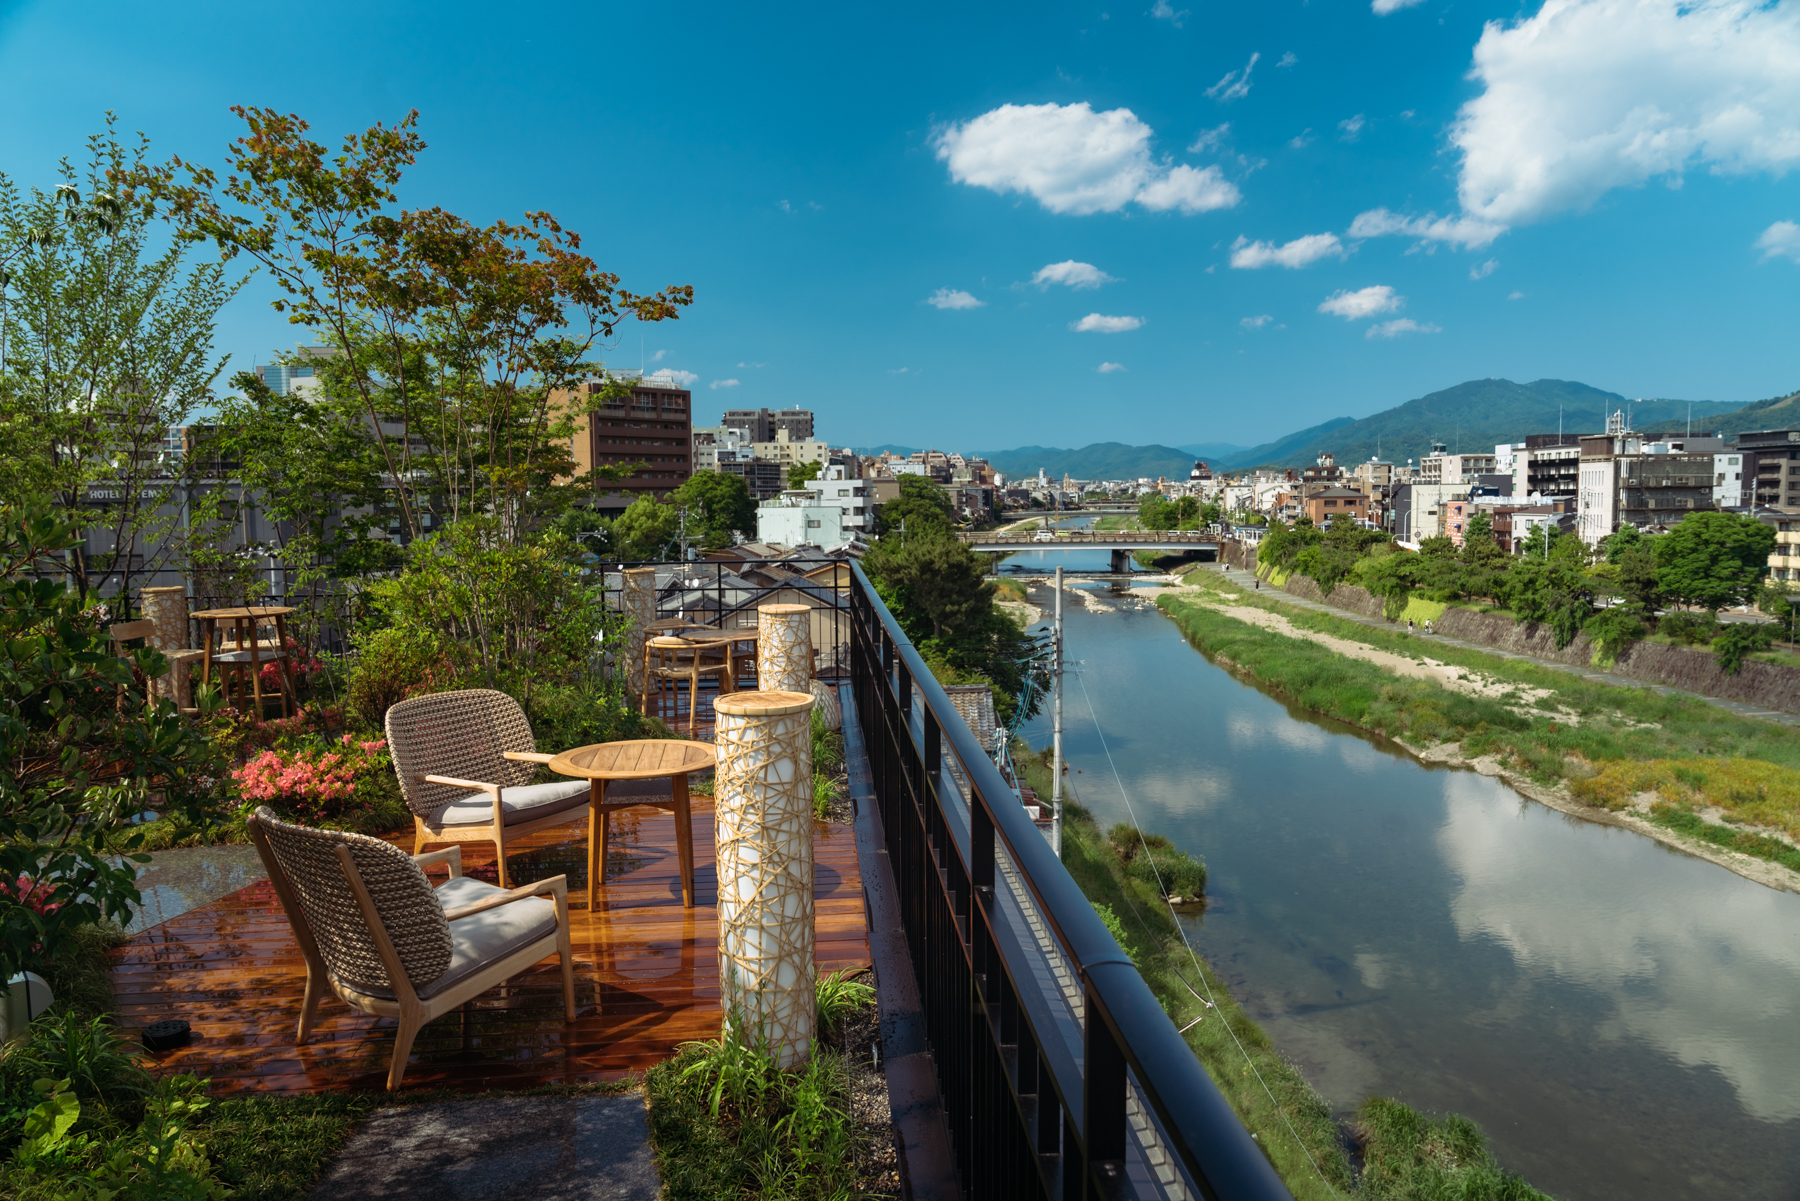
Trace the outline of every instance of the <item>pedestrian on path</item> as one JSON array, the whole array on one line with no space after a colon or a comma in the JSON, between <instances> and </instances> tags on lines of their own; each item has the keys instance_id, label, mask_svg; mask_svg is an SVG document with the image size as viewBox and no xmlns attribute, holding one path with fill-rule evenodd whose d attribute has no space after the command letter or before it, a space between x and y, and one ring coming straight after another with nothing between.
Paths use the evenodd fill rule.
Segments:
<instances>
[{"instance_id":1,"label":"pedestrian on path","mask_svg":"<svg viewBox=\"0 0 1800 1201\"><path fill-rule=\"evenodd\" d=\"M1409 635L1413 635L1415 632L1415 624L1413 619L1408 619L1408 631Z\"/></svg>"},{"instance_id":2,"label":"pedestrian on path","mask_svg":"<svg viewBox=\"0 0 1800 1201\"><path fill-rule=\"evenodd\" d=\"M1433 632L1433 625L1431 619L1426 619L1425 624L1425 632L1429 637Z\"/></svg>"}]
</instances>

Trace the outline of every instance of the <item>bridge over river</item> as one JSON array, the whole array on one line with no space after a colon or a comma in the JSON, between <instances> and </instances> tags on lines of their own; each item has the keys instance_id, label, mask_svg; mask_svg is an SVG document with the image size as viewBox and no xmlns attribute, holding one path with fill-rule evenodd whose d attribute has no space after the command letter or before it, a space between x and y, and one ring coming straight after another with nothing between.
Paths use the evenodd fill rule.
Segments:
<instances>
[{"instance_id":1,"label":"bridge over river","mask_svg":"<svg viewBox=\"0 0 1800 1201\"><path fill-rule=\"evenodd\" d=\"M958 533L958 538L976 552L1006 554L1024 551L1083 550L1107 550L1111 552L1112 571L1119 572L1130 571L1129 555L1134 551L1151 550L1166 554L1208 552L1216 557L1221 539L1216 533L1188 531L1098 531L1082 529L1052 531L1054 539L1042 539L1040 531L1001 533Z\"/></svg>"}]
</instances>

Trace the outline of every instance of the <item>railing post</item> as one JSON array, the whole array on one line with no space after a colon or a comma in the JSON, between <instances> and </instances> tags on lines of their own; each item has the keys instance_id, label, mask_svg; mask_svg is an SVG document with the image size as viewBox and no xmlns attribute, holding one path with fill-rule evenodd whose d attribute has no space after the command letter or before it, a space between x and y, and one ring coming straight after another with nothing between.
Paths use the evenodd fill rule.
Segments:
<instances>
[{"instance_id":1,"label":"railing post","mask_svg":"<svg viewBox=\"0 0 1800 1201\"><path fill-rule=\"evenodd\" d=\"M1083 1096L1084 1158L1081 1196L1109 1200L1122 1194L1127 1132L1126 1107L1127 1063L1102 1014L1091 978L1084 973L1084 1047Z\"/></svg>"}]
</instances>

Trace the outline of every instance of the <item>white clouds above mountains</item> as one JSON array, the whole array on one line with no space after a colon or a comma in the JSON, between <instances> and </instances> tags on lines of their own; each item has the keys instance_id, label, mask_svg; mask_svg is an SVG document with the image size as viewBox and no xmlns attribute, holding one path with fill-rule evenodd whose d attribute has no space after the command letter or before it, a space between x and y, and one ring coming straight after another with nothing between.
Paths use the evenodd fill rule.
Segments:
<instances>
[{"instance_id":1,"label":"white clouds above mountains","mask_svg":"<svg viewBox=\"0 0 1800 1201\"><path fill-rule=\"evenodd\" d=\"M1259 330L1270 324L1273 320L1272 315L1264 314L1251 317L1245 317L1240 320L1240 325L1246 329Z\"/></svg>"},{"instance_id":2,"label":"white clouds above mountains","mask_svg":"<svg viewBox=\"0 0 1800 1201\"><path fill-rule=\"evenodd\" d=\"M1132 331L1140 328L1146 323L1144 318L1133 316L1112 316L1097 313L1091 313L1070 325L1070 329L1077 332L1096 332L1110 334Z\"/></svg>"},{"instance_id":3,"label":"white clouds above mountains","mask_svg":"<svg viewBox=\"0 0 1800 1201\"><path fill-rule=\"evenodd\" d=\"M1214 85L1205 91L1205 96L1224 102L1229 102L1246 96L1251 89L1250 77L1254 67L1260 58L1260 52L1253 52L1244 68L1229 72Z\"/></svg>"},{"instance_id":4,"label":"white clouds above mountains","mask_svg":"<svg viewBox=\"0 0 1800 1201\"><path fill-rule=\"evenodd\" d=\"M1098 113L1086 102L1068 105L1004 105L966 122L945 127L934 139L937 157L947 163L953 181L1002 193L1019 192L1031 196L1052 212L1076 215L1115 212L1134 202L1151 211L1179 210L1188 214L1232 207L1242 199L1239 190L1212 165L1202 169L1155 161L1150 150L1154 131L1125 107Z\"/></svg>"},{"instance_id":5,"label":"white clouds above mountains","mask_svg":"<svg viewBox=\"0 0 1800 1201\"><path fill-rule=\"evenodd\" d=\"M1251 242L1241 235L1232 246L1231 267L1241 269L1258 269L1269 266L1300 268L1326 257L1342 257L1344 252L1341 242L1335 234L1327 232L1298 238L1279 246L1269 242Z\"/></svg>"},{"instance_id":6,"label":"white clouds above mountains","mask_svg":"<svg viewBox=\"0 0 1800 1201\"><path fill-rule=\"evenodd\" d=\"M1406 217L1383 208L1362 212L1354 220L1348 232L1351 238L1365 238L1395 235L1409 236L1427 242L1443 242L1461 248L1480 248L1486 246L1506 230L1506 226L1469 217L1439 217L1433 212L1421 217Z\"/></svg>"},{"instance_id":7,"label":"white clouds above mountains","mask_svg":"<svg viewBox=\"0 0 1800 1201\"><path fill-rule=\"evenodd\" d=\"M1347 320L1354 321L1386 312L1397 311L1404 305L1404 298L1396 294L1395 289L1387 285L1376 285L1353 291L1344 290L1333 294L1318 306L1319 312L1342 317Z\"/></svg>"},{"instance_id":8,"label":"white clouds above mountains","mask_svg":"<svg viewBox=\"0 0 1800 1201\"><path fill-rule=\"evenodd\" d=\"M1763 250L1763 261L1783 256L1800 264L1800 225L1790 221L1777 221L1766 229L1755 244L1757 249Z\"/></svg>"},{"instance_id":9,"label":"white clouds above mountains","mask_svg":"<svg viewBox=\"0 0 1800 1201\"><path fill-rule=\"evenodd\" d=\"M1383 338L1391 339L1406 333L1439 333L1442 329L1434 324L1416 322L1409 318L1401 318L1369 326L1365 333L1365 339Z\"/></svg>"},{"instance_id":10,"label":"white clouds above mountains","mask_svg":"<svg viewBox=\"0 0 1800 1201\"><path fill-rule=\"evenodd\" d=\"M1034 274L1031 281L1041 289L1046 289L1052 285L1064 285L1076 290L1095 289L1106 283L1116 282L1114 278L1090 264L1073 260L1047 265Z\"/></svg>"},{"instance_id":11,"label":"white clouds above mountains","mask_svg":"<svg viewBox=\"0 0 1800 1201\"><path fill-rule=\"evenodd\" d=\"M945 287L937 289L925 302L941 310L963 310L983 307L985 302L981 301L968 292Z\"/></svg>"},{"instance_id":12,"label":"white clouds above mountains","mask_svg":"<svg viewBox=\"0 0 1800 1201\"><path fill-rule=\"evenodd\" d=\"M740 381L735 378L729 378L725 379L715 379L709 383L709 389L716 390L724 388L732 388L740 386Z\"/></svg>"},{"instance_id":13,"label":"white clouds above mountains","mask_svg":"<svg viewBox=\"0 0 1800 1201\"><path fill-rule=\"evenodd\" d=\"M1124 365L1115 362L1105 361L1100 364L1096 369L1098 373L1106 374L1125 371L1129 371Z\"/></svg>"},{"instance_id":14,"label":"white clouds above mountains","mask_svg":"<svg viewBox=\"0 0 1800 1201\"><path fill-rule=\"evenodd\" d=\"M1677 183L1686 170L1703 167L1717 173L1785 172L1800 165L1800 5L1732 0L1547 0L1534 16L1513 23L1489 22L1476 47L1471 75L1486 90L1463 106L1450 136L1462 154L1458 196L1465 212L1490 222L1511 225L1590 205L1611 188L1639 186L1658 177Z\"/></svg>"}]
</instances>

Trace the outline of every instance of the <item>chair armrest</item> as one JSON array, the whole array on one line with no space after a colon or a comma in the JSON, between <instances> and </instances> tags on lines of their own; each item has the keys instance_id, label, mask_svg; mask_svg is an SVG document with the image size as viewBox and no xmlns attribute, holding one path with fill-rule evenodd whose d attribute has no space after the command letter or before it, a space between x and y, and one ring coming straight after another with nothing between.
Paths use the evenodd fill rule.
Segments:
<instances>
[{"instance_id":1,"label":"chair armrest","mask_svg":"<svg viewBox=\"0 0 1800 1201\"><path fill-rule=\"evenodd\" d=\"M547 753L533 752L503 752L503 758L510 761L529 762L543 764L549 764L556 756Z\"/></svg>"},{"instance_id":2,"label":"chair armrest","mask_svg":"<svg viewBox=\"0 0 1800 1201\"><path fill-rule=\"evenodd\" d=\"M430 775L423 775L418 778L420 783L428 783L488 792L497 798L502 786L497 784L467 780L453 777Z\"/></svg>"},{"instance_id":3,"label":"chair armrest","mask_svg":"<svg viewBox=\"0 0 1800 1201\"><path fill-rule=\"evenodd\" d=\"M452 921L502 906L519 900L546 895L559 899L566 898L567 886L567 875L561 875L510 890L503 894L445 911L444 915L447 921Z\"/></svg>"},{"instance_id":4,"label":"chair armrest","mask_svg":"<svg viewBox=\"0 0 1800 1201\"><path fill-rule=\"evenodd\" d=\"M422 868L441 862L448 865L450 878L462 877L461 847L454 845L447 849L412 856L414 862Z\"/></svg>"}]
</instances>

